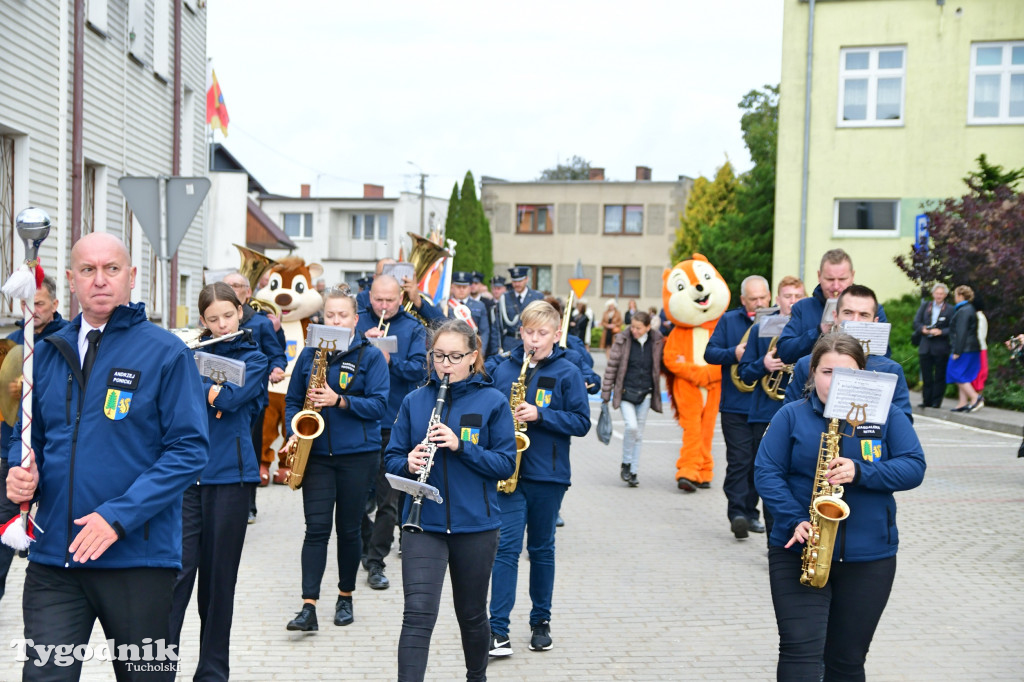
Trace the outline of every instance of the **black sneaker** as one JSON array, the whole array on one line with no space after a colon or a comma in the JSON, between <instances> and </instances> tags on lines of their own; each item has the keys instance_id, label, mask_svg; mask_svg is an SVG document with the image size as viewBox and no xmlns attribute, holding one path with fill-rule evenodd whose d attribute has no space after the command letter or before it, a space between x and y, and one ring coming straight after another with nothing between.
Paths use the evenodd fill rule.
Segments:
<instances>
[{"instance_id":1,"label":"black sneaker","mask_svg":"<svg viewBox=\"0 0 1024 682\"><path fill-rule=\"evenodd\" d=\"M746 517L738 516L731 520L731 529L736 539L743 539L748 537L749 521Z\"/></svg>"},{"instance_id":2,"label":"black sneaker","mask_svg":"<svg viewBox=\"0 0 1024 682\"><path fill-rule=\"evenodd\" d=\"M375 562L370 564L369 573L367 580L368 585L373 589L380 590L388 589L390 584L389 580L384 574L384 567L380 564Z\"/></svg>"},{"instance_id":3,"label":"black sneaker","mask_svg":"<svg viewBox=\"0 0 1024 682\"><path fill-rule=\"evenodd\" d=\"M564 527L565 523L563 519L560 515L560 513L559 513L556 518L556 527Z\"/></svg>"},{"instance_id":4,"label":"black sneaker","mask_svg":"<svg viewBox=\"0 0 1024 682\"><path fill-rule=\"evenodd\" d=\"M353 601L351 596L347 597L339 595L336 604L334 622L335 626L345 626L354 622L353 607Z\"/></svg>"},{"instance_id":5,"label":"black sneaker","mask_svg":"<svg viewBox=\"0 0 1024 682\"><path fill-rule=\"evenodd\" d=\"M620 477L623 481L628 483L631 475L631 465L624 463L621 464Z\"/></svg>"},{"instance_id":6,"label":"black sneaker","mask_svg":"<svg viewBox=\"0 0 1024 682\"><path fill-rule=\"evenodd\" d=\"M288 622L286 629L290 631L298 631L307 632L318 631L318 625L315 604L304 603L301 610L294 619Z\"/></svg>"},{"instance_id":7,"label":"black sneaker","mask_svg":"<svg viewBox=\"0 0 1024 682\"><path fill-rule=\"evenodd\" d=\"M638 487L639 483L637 474L631 473L629 477L628 483L629 487Z\"/></svg>"},{"instance_id":8,"label":"black sneaker","mask_svg":"<svg viewBox=\"0 0 1024 682\"><path fill-rule=\"evenodd\" d=\"M546 651L552 649L553 643L550 634L550 625L548 621L544 621L536 625L531 626L532 632L531 642L529 648L533 651Z\"/></svg>"},{"instance_id":9,"label":"black sneaker","mask_svg":"<svg viewBox=\"0 0 1024 682\"><path fill-rule=\"evenodd\" d=\"M491 634L490 647L489 655L492 657L504 657L511 656L513 653L509 637L506 635L502 636Z\"/></svg>"}]
</instances>

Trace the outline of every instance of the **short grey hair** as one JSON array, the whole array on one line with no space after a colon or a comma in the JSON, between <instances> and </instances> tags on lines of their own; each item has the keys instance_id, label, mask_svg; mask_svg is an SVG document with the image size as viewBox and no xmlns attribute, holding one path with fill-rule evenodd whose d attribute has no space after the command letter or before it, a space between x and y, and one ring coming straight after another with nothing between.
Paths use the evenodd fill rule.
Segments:
<instances>
[{"instance_id":1,"label":"short grey hair","mask_svg":"<svg viewBox=\"0 0 1024 682\"><path fill-rule=\"evenodd\" d=\"M936 289L941 288L948 294L949 290L948 286L943 283L939 282L934 284L930 292L934 293Z\"/></svg>"},{"instance_id":2,"label":"short grey hair","mask_svg":"<svg viewBox=\"0 0 1024 682\"><path fill-rule=\"evenodd\" d=\"M751 275L742 280L740 290L741 296L746 296L748 284L752 281L761 281L770 295L771 291L770 285L767 279L760 275Z\"/></svg>"}]
</instances>

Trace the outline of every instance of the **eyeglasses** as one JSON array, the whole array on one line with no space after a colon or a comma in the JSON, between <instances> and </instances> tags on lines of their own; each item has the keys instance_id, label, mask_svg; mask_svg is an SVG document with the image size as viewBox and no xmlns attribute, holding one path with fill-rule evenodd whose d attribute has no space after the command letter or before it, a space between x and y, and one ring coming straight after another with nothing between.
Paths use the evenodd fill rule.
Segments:
<instances>
[{"instance_id":1,"label":"eyeglasses","mask_svg":"<svg viewBox=\"0 0 1024 682\"><path fill-rule=\"evenodd\" d=\"M455 365L459 364L466 357L467 353L443 353L439 351L432 351L432 357L435 363L440 363L447 359L450 364Z\"/></svg>"}]
</instances>

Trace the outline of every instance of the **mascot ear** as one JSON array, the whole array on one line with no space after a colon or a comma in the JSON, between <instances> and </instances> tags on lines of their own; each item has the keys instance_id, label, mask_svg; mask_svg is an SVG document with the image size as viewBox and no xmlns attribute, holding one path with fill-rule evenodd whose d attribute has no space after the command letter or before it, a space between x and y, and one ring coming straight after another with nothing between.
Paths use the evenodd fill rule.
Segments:
<instances>
[{"instance_id":1,"label":"mascot ear","mask_svg":"<svg viewBox=\"0 0 1024 682\"><path fill-rule=\"evenodd\" d=\"M672 268L665 268L663 272L663 285L667 283L668 275L672 272Z\"/></svg>"},{"instance_id":2,"label":"mascot ear","mask_svg":"<svg viewBox=\"0 0 1024 682\"><path fill-rule=\"evenodd\" d=\"M701 262L709 263L708 259L703 255L698 253L694 253L693 256L693 260L703 261Z\"/></svg>"},{"instance_id":3,"label":"mascot ear","mask_svg":"<svg viewBox=\"0 0 1024 682\"><path fill-rule=\"evenodd\" d=\"M308 263L307 267L309 271L311 279L315 280L315 279L320 277L323 273L324 269L322 265L318 263Z\"/></svg>"}]
</instances>

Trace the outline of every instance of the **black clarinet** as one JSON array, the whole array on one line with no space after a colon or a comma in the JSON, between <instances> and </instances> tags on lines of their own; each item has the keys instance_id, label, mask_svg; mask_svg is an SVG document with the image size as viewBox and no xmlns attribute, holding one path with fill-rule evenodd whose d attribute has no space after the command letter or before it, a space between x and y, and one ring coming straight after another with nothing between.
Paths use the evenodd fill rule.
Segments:
<instances>
[{"instance_id":1,"label":"black clarinet","mask_svg":"<svg viewBox=\"0 0 1024 682\"><path fill-rule=\"evenodd\" d=\"M428 449L426 462L420 470L417 479L419 483L425 484L429 476L438 444L429 441L429 434L432 427L441 422L442 410L446 401L449 385L449 375L445 374L441 381L433 410L427 428L427 434L421 444L426 445ZM410 510L402 529L414 533L423 532L420 523L423 499L423 493L421 492L415 495L411 504Z\"/></svg>"}]
</instances>

